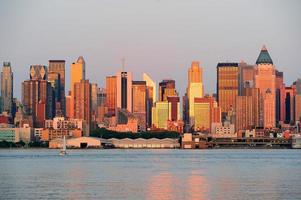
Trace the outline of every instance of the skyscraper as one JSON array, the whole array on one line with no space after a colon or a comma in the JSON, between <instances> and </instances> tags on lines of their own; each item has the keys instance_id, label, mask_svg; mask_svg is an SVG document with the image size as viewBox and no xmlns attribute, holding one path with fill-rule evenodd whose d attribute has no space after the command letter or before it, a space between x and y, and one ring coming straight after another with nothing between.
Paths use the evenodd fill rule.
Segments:
<instances>
[{"instance_id":1,"label":"skyscraper","mask_svg":"<svg viewBox=\"0 0 301 200\"><path fill-rule=\"evenodd\" d=\"M276 122L283 121L285 120L285 102L284 104L285 98L285 85L283 79L283 72L276 70L275 69L276 81L275 87L276 87L275 95L276 101L275 99L276 109Z\"/></svg>"},{"instance_id":2,"label":"skyscraper","mask_svg":"<svg viewBox=\"0 0 301 200\"><path fill-rule=\"evenodd\" d=\"M106 89L104 88L98 88L97 97L97 116L96 121L99 123L103 123L104 121L105 114L109 111L108 110L106 104L106 97L107 99Z\"/></svg>"},{"instance_id":3,"label":"skyscraper","mask_svg":"<svg viewBox=\"0 0 301 200\"><path fill-rule=\"evenodd\" d=\"M144 81L132 81L132 97L133 95L132 104L133 102L132 108L134 116L138 119L138 129L143 130L141 131L146 131L146 112L147 104L146 106L147 100L147 89L146 82Z\"/></svg>"},{"instance_id":4,"label":"skyscraper","mask_svg":"<svg viewBox=\"0 0 301 200\"><path fill-rule=\"evenodd\" d=\"M180 98L177 96L169 96L168 95L167 100L169 104L169 120L172 121L176 121L180 120L181 116L180 118Z\"/></svg>"},{"instance_id":5,"label":"skyscraper","mask_svg":"<svg viewBox=\"0 0 301 200\"><path fill-rule=\"evenodd\" d=\"M71 118L75 117L74 116L74 100L75 96L74 91L75 83L79 83L82 81L80 80L85 80L85 62L82 56L79 56L76 62L71 64L71 81L70 88L71 94L70 105L70 109L69 113Z\"/></svg>"},{"instance_id":6,"label":"skyscraper","mask_svg":"<svg viewBox=\"0 0 301 200\"><path fill-rule=\"evenodd\" d=\"M76 119L80 119L85 120L85 121L87 125L86 137L87 135L88 137L91 124L91 85L89 82L89 80L82 80L79 82L75 82L74 87L74 118Z\"/></svg>"},{"instance_id":7,"label":"skyscraper","mask_svg":"<svg viewBox=\"0 0 301 200\"><path fill-rule=\"evenodd\" d=\"M108 109L108 114L111 115L115 115L116 109L117 102L116 104L117 96L117 80L116 76L107 76L106 79L106 106Z\"/></svg>"},{"instance_id":8,"label":"skyscraper","mask_svg":"<svg viewBox=\"0 0 301 200\"><path fill-rule=\"evenodd\" d=\"M236 97L238 94L238 63L218 63L217 68L217 99L219 106L220 107L224 117L229 110L234 109L235 109L235 101Z\"/></svg>"},{"instance_id":9,"label":"skyscraper","mask_svg":"<svg viewBox=\"0 0 301 200\"><path fill-rule=\"evenodd\" d=\"M132 73L130 72L118 72L116 77L117 79L117 96L116 94L117 100L117 108L126 109L130 112L132 112Z\"/></svg>"},{"instance_id":10,"label":"skyscraper","mask_svg":"<svg viewBox=\"0 0 301 200\"><path fill-rule=\"evenodd\" d=\"M192 61L191 66L188 71L188 83L200 83L204 82L202 80L202 75L203 71L201 67L200 69L199 62L197 61Z\"/></svg>"},{"instance_id":11,"label":"skyscraper","mask_svg":"<svg viewBox=\"0 0 301 200\"><path fill-rule=\"evenodd\" d=\"M276 111L275 98L275 94L276 86L275 88L276 81L275 70L272 59L271 58L265 46L263 46L256 62L257 68L256 67L255 83L255 87L259 89L260 107L259 105L260 109L259 111L260 115L259 121L261 126L268 128L275 127L276 123Z\"/></svg>"},{"instance_id":12,"label":"skyscraper","mask_svg":"<svg viewBox=\"0 0 301 200\"><path fill-rule=\"evenodd\" d=\"M300 122L301 120L301 79L299 78L296 82L296 88L295 103L295 120Z\"/></svg>"},{"instance_id":13,"label":"skyscraper","mask_svg":"<svg viewBox=\"0 0 301 200\"><path fill-rule=\"evenodd\" d=\"M189 119L189 123L191 127L194 125L195 112L194 111L194 102L195 98L199 98L203 97L203 93L202 72L202 68L200 68L199 63L198 61L193 61L188 71L188 85L187 89L188 103L189 110L188 111Z\"/></svg>"},{"instance_id":14,"label":"skyscraper","mask_svg":"<svg viewBox=\"0 0 301 200\"><path fill-rule=\"evenodd\" d=\"M65 115L66 104L65 99L65 60L49 60L49 66L48 68L49 72L48 77L48 81L49 81L56 84L54 87L54 88L56 95L56 103L59 103L62 113ZM58 75L53 75L56 74Z\"/></svg>"},{"instance_id":15,"label":"skyscraper","mask_svg":"<svg viewBox=\"0 0 301 200\"><path fill-rule=\"evenodd\" d=\"M243 92L244 92L244 88L250 88L254 87L255 82L254 84L255 70L254 65L250 65L242 61L243 62L240 62L238 66L239 68L239 88L238 95L244 95Z\"/></svg>"},{"instance_id":16,"label":"skyscraper","mask_svg":"<svg viewBox=\"0 0 301 200\"><path fill-rule=\"evenodd\" d=\"M42 65L31 65L30 68L30 79L33 80L47 80L47 67Z\"/></svg>"},{"instance_id":17,"label":"skyscraper","mask_svg":"<svg viewBox=\"0 0 301 200\"><path fill-rule=\"evenodd\" d=\"M293 123L295 120L295 91L293 87L285 87L285 97L284 106L285 110L284 114L285 118L284 122L290 124L288 123Z\"/></svg>"},{"instance_id":18,"label":"skyscraper","mask_svg":"<svg viewBox=\"0 0 301 200\"><path fill-rule=\"evenodd\" d=\"M1 106L3 111L8 111L6 112L10 113L12 112L13 96L13 73L11 67L10 62L4 62L3 65L1 75L1 92L2 106Z\"/></svg>"},{"instance_id":19,"label":"skyscraper","mask_svg":"<svg viewBox=\"0 0 301 200\"><path fill-rule=\"evenodd\" d=\"M253 113L253 101L252 96L237 96L236 101L236 114L235 127L236 131L242 130L246 130L251 128L254 124L253 123L253 114L257 114L255 113Z\"/></svg>"},{"instance_id":20,"label":"skyscraper","mask_svg":"<svg viewBox=\"0 0 301 200\"><path fill-rule=\"evenodd\" d=\"M219 123L221 119L221 112L215 100L212 96L207 96L205 97L195 97L194 104L194 112L196 113L195 117L195 121L193 129L196 131L205 131L210 132L212 123Z\"/></svg>"},{"instance_id":21,"label":"skyscraper","mask_svg":"<svg viewBox=\"0 0 301 200\"><path fill-rule=\"evenodd\" d=\"M164 80L159 83L159 101L167 101L167 97L170 96L178 96L178 95L175 88L175 80L167 79Z\"/></svg>"},{"instance_id":22,"label":"skyscraper","mask_svg":"<svg viewBox=\"0 0 301 200\"><path fill-rule=\"evenodd\" d=\"M22 83L22 102L24 109L26 115L32 115L34 122L35 127L41 127L42 125L43 120L47 119L51 119L53 116L53 102L52 89L51 85L48 81L44 80L38 80L34 79L36 80L27 80ZM43 117L39 112L39 110L44 112L45 115ZM39 122L38 124L36 123Z\"/></svg>"},{"instance_id":23,"label":"skyscraper","mask_svg":"<svg viewBox=\"0 0 301 200\"><path fill-rule=\"evenodd\" d=\"M96 115L97 111L97 101L98 87L96 83L91 83L91 110L93 115Z\"/></svg>"},{"instance_id":24,"label":"skyscraper","mask_svg":"<svg viewBox=\"0 0 301 200\"><path fill-rule=\"evenodd\" d=\"M152 126L155 128L163 129L167 129L167 122L169 118L169 103L166 101L159 101L158 103L157 101L152 109Z\"/></svg>"},{"instance_id":25,"label":"skyscraper","mask_svg":"<svg viewBox=\"0 0 301 200\"><path fill-rule=\"evenodd\" d=\"M54 103L53 108L54 112L61 115L62 113L60 98L60 74L53 72L49 72L48 75L48 81L51 85L53 92L53 99Z\"/></svg>"},{"instance_id":26,"label":"skyscraper","mask_svg":"<svg viewBox=\"0 0 301 200\"><path fill-rule=\"evenodd\" d=\"M145 73L143 73L143 81L147 82L146 83L147 91L147 107L146 116L147 126L150 128L152 124L152 108L154 104L157 100L157 98L156 83Z\"/></svg>"}]
</instances>

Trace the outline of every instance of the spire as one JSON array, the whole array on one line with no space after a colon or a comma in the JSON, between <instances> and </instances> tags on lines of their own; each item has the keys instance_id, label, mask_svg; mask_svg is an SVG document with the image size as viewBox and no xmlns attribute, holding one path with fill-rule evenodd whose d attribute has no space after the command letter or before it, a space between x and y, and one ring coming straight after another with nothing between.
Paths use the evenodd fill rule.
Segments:
<instances>
[{"instance_id":1,"label":"spire","mask_svg":"<svg viewBox=\"0 0 301 200\"><path fill-rule=\"evenodd\" d=\"M273 64L273 62L271 58L265 45L264 44L257 59L256 64Z\"/></svg>"},{"instance_id":2,"label":"spire","mask_svg":"<svg viewBox=\"0 0 301 200\"><path fill-rule=\"evenodd\" d=\"M78 63L84 64L85 62L83 56L79 56L77 60L77 64Z\"/></svg>"}]
</instances>

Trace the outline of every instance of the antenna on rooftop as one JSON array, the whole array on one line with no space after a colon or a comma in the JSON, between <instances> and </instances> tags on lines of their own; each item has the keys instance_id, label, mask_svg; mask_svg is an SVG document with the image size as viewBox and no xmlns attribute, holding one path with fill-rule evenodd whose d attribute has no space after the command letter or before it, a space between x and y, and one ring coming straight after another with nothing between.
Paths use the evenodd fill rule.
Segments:
<instances>
[{"instance_id":1,"label":"antenna on rooftop","mask_svg":"<svg viewBox=\"0 0 301 200\"><path fill-rule=\"evenodd\" d=\"M124 56L121 60L122 64L122 73L124 71L125 65L125 59Z\"/></svg>"}]
</instances>

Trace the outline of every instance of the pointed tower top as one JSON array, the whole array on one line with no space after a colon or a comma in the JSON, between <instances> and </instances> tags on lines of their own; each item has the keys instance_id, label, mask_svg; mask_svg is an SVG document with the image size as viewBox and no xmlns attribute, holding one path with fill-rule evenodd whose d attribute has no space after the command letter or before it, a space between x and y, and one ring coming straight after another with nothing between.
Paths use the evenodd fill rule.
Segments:
<instances>
[{"instance_id":1,"label":"pointed tower top","mask_svg":"<svg viewBox=\"0 0 301 200\"><path fill-rule=\"evenodd\" d=\"M78 63L84 64L85 62L83 56L79 56L77 60L77 64Z\"/></svg>"},{"instance_id":2,"label":"pointed tower top","mask_svg":"<svg viewBox=\"0 0 301 200\"><path fill-rule=\"evenodd\" d=\"M256 64L273 64L273 62L271 58L265 45L264 44L257 59Z\"/></svg>"}]
</instances>

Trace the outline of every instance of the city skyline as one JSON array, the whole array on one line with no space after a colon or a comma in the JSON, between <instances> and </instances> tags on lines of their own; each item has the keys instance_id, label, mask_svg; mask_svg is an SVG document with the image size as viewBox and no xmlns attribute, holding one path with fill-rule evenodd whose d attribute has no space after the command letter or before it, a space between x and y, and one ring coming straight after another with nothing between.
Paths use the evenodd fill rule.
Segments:
<instances>
[{"instance_id":1,"label":"city skyline","mask_svg":"<svg viewBox=\"0 0 301 200\"><path fill-rule=\"evenodd\" d=\"M78 56L82 55L86 59L87 71L86 76L93 82L102 87L105 87L105 76L115 73L122 68L122 58L125 58L125 70L133 73L133 80L142 80L142 73L146 71L157 83L168 78L176 80L176 88L182 97L186 89L187 77L182 75L189 66L192 60L198 60L206 75L203 79L205 93L216 93L215 84L211 84L213 79L216 83L215 67L218 62L238 62L242 59L249 64L255 64L261 45L266 45L278 70L285 72L284 81L288 85L298 78L299 74L294 72L298 69L298 50L301 46L299 36L301 32L299 10L301 4L297 1L290 1L286 4L279 1L247 1L237 2L231 1L215 3L199 2L192 2L188 3L178 2L171 4L167 1L150 1L144 4L134 1L127 3L121 2L89 1L85 4L80 2L73 3L53 1L30 1L18 4L14 1L1 1L0 14L0 24L7 29L1 33L0 42L0 62L10 61L14 75L14 96L20 99L21 95L21 82L28 78L28 69L30 65L39 64L48 66L48 60L57 59L66 60L66 96L70 86L70 66ZM84 11L85 15L76 15L75 8L91 11ZM121 20L113 17L118 12L125 17ZM249 5L254 12L244 14ZM141 19L134 18L132 13L141 15ZM54 10L48 14L44 14L49 8ZM210 20L206 23L206 16L210 16ZM182 12L176 12L180 7ZM228 11L235 8L235 12Z\"/></svg>"}]
</instances>

